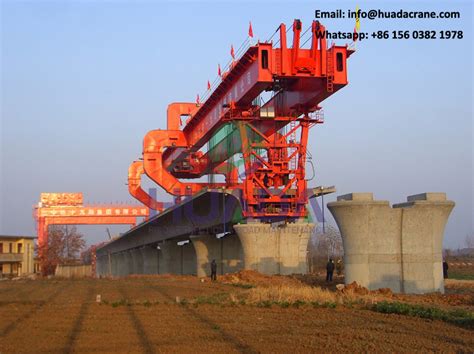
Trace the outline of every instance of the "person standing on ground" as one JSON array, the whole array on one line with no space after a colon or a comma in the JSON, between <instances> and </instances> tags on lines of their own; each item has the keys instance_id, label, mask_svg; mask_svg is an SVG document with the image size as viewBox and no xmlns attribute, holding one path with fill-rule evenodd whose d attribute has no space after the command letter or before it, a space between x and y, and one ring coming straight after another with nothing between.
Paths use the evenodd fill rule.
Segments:
<instances>
[{"instance_id":1,"label":"person standing on ground","mask_svg":"<svg viewBox=\"0 0 474 354\"><path fill-rule=\"evenodd\" d=\"M448 277L448 271L449 267L447 262L445 259L443 262L443 275L444 279L447 279Z\"/></svg>"},{"instance_id":2,"label":"person standing on ground","mask_svg":"<svg viewBox=\"0 0 474 354\"><path fill-rule=\"evenodd\" d=\"M332 282L334 269L335 268L334 261L331 259L330 258L326 266L327 273L326 277L326 281L328 282Z\"/></svg>"},{"instance_id":3,"label":"person standing on ground","mask_svg":"<svg viewBox=\"0 0 474 354\"><path fill-rule=\"evenodd\" d=\"M217 277L216 278L217 268L217 264L214 258L211 263L211 279L212 281L216 281Z\"/></svg>"}]
</instances>

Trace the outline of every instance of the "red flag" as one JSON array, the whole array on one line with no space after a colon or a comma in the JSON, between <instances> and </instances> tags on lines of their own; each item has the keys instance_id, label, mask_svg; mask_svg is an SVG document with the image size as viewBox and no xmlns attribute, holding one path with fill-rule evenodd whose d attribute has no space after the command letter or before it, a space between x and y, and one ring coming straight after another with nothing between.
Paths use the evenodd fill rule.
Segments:
<instances>
[{"instance_id":1,"label":"red flag","mask_svg":"<svg viewBox=\"0 0 474 354\"><path fill-rule=\"evenodd\" d=\"M355 25L354 30L353 37L353 41L356 42L358 38L358 35L357 28Z\"/></svg>"},{"instance_id":2,"label":"red flag","mask_svg":"<svg viewBox=\"0 0 474 354\"><path fill-rule=\"evenodd\" d=\"M199 94L197 95L196 104L199 105L200 103L200 99Z\"/></svg>"},{"instance_id":3,"label":"red flag","mask_svg":"<svg viewBox=\"0 0 474 354\"><path fill-rule=\"evenodd\" d=\"M248 35L249 37L253 38L253 31L251 22L249 22L249 26Z\"/></svg>"},{"instance_id":4,"label":"red flag","mask_svg":"<svg viewBox=\"0 0 474 354\"><path fill-rule=\"evenodd\" d=\"M211 89L211 85L208 79L207 85L207 89L210 90Z\"/></svg>"},{"instance_id":5,"label":"red flag","mask_svg":"<svg viewBox=\"0 0 474 354\"><path fill-rule=\"evenodd\" d=\"M220 65L219 63L218 65L218 75L221 76L222 76Z\"/></svg>"},{"instance_id":6,"label":"red flag","mask_svg":"<svg viewBox=\"0 0 474 354\"><path fill-rule=\"evenodd\" d=\"M235 59L235 54L234 50L233 45L231 45L231 49L230 53L233 59Z\"/></svg>"}]
</instances>

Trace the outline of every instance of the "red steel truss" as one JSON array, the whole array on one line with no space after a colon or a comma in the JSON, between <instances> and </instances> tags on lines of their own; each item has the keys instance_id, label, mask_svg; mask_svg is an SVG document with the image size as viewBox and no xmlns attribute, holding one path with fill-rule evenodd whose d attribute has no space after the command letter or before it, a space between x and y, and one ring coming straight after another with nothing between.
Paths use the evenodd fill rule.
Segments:
<instances>
[{"instance_id":1,"label":"red steel truss","mask_svg":"<svg viewBox=\"0 0 474 354\"><path fill-rule=\"evenodd\" d=\"M302 22L296 19L292 25L293 41L291 48L287 46L286 27L283 23L278 27L279 39L275 42L258 43L247 48L239 58L230 64L228 70L221 75L221 81L203 103L172 103L167 110L167 130L153 130L147 133L143 142L143 161L135 161L129 169L129 188L132 195L151 208L161 207L140 188L140 176L144 173L170 194L180 197L194 194L205 188L224 188L228 190L240 189L244 216L261 219L282 217L288 219L306 217L307 190L305 172L309 128L323 122L320 103L347 84L347 58L354 52L347 46L326 45L325 26L314 20L310 27L310 48L300 46ZM225 178L224 182L192 182L188 180L221 173ZM259 99L264 92L270 92L272 97L262 104ZM211 146L209 142L216 138L224 128L227 133ZM187 122L182 125L183 117Z\"/></svg>"}]
</instances>

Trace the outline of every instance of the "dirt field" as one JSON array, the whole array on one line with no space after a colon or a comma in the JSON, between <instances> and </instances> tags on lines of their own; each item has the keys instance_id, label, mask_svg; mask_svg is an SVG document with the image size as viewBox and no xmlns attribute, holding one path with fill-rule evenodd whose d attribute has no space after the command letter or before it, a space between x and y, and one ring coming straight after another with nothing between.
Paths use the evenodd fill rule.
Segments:
<instances>
[{"instance_id":1,"label":"dirt field","mask_svg":"<svg viewBox=\"0 0 474 354\"><path fill-rule=\"evenodd\" d=\"M474 331L442 321L392 314L382 314L363 308L340 305L333 307L261 305L244 301L250 293L260 286L301 284L298 280L281 277L238 279L222 278L232 284L201 282L193 277L154 276L150 277L130 277L122 279L42 280L0 281L0 353L112 352L116 353L155 352L329 352L341 351L354 352L406 352L421 351L474 352ZM427 297L403 296L402 301L424 301L449 307L461 306L472 310L474 289L473 282L452 282L447 285L449 295L431 295ZM459 292L464 296L459 303L451 303L448 299ZM100 293L101 303L95 300ZM319 282L314 278L306 282Z\"/></svg>"}]
</instances>

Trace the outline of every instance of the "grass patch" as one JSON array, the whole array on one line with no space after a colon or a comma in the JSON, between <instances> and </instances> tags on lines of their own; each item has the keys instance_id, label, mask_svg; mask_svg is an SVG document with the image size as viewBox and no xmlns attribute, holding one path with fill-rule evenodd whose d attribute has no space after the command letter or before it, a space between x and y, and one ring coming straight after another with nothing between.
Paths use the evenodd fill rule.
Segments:
<instances>
[{"instance_id":1,"label":"grass patch","mask_svg":"<svg viewBox=\"0 0 474 354\"><path fill-rule=\"evenodd\" d=\"M311 305L315 308L331 308L333 309L337 307L337 306L336 302L322 302L324 303L318 302L311 302Z\"/></svg>"},{"instance_id":2,"label":"grass patch","mask_svg":"<svg viewBox=\"0 0 474 354\"><path fill-rule=\"evenodd\" d=\"M392 313L404 315L448 322L464 327L470 328L474 328L474 313L462 309L458 309L450 311L446 311L435 307L427 307L419 305L396 302L391 302L383 301L376 304L371 307L372 310L378 312L391 314Z\"/></svg>"},{"instance_id":3,"label":"grass patch","mask_svg":"<svg viewBox=\"0 0 474 354\"><path fill-rule=\"evenodd\" d=\"M233 283L229 285L231 285L231 286L240 288L247 289L255 288L255 286L251 284L245 283Z\"/></svg>"},{"instance_id":4,"label":"grass patch","mask_svg":"<svg viewBox=\"0 0 474 354\"><path fill-rule=\"evenodd\" d=\"M121 306L127 306L125 305L129 306L131 305L127 299L120 299L120 300L112 302L111 305L115 308Z\"/></svg>"},{"instance_id":5,"label":"grass patch","mask_svg":"<svg viewBox=\"0 0 474 354\"><path fill-rule=\"evenodd\" d=\"M252 303L260 303L265 301L269 301L275 303L283 303L287 302L291 304L297 303L299 307L303 303L319 302L323 303L328 302L336 302L336 294L328 290L317 287L313 287L305 285L293 286L281 285L283 286L275 286L252 288L248 294L248 300Z\"/></svg>"},{"instance_id":6,"label":"grass patch","mask_svg":"<svg viewBox=\"0 0 474 354\"><path fill-rule=\"evenodd\" d=\"M449 279L462 280L474 280L474 274L469 274L452 272L450 273L449 274Z\"/></svg>"},{"instance_id":7,"label":"grass patch","mask_svg":"<svg viewBox=\"0 0 474 354\"><path fill-rule=\"evenodd\" d=\"M271 308L273 303L274 303L274 302L267 300L263 301L257 302L257 307L267 308Z\"/></svg>"},{"instance_id":8,"label":"grass patch","mask_svg":"<svg viewBox=\"0 0 474 354\"><path fill-rule=\"evenodd\" d=\"M208 296L198 296L193 302L193 303L198 304L221 304L225 302L229 301L229 294L227 293L219 293Z\"/></svg>"}]
</instances>

